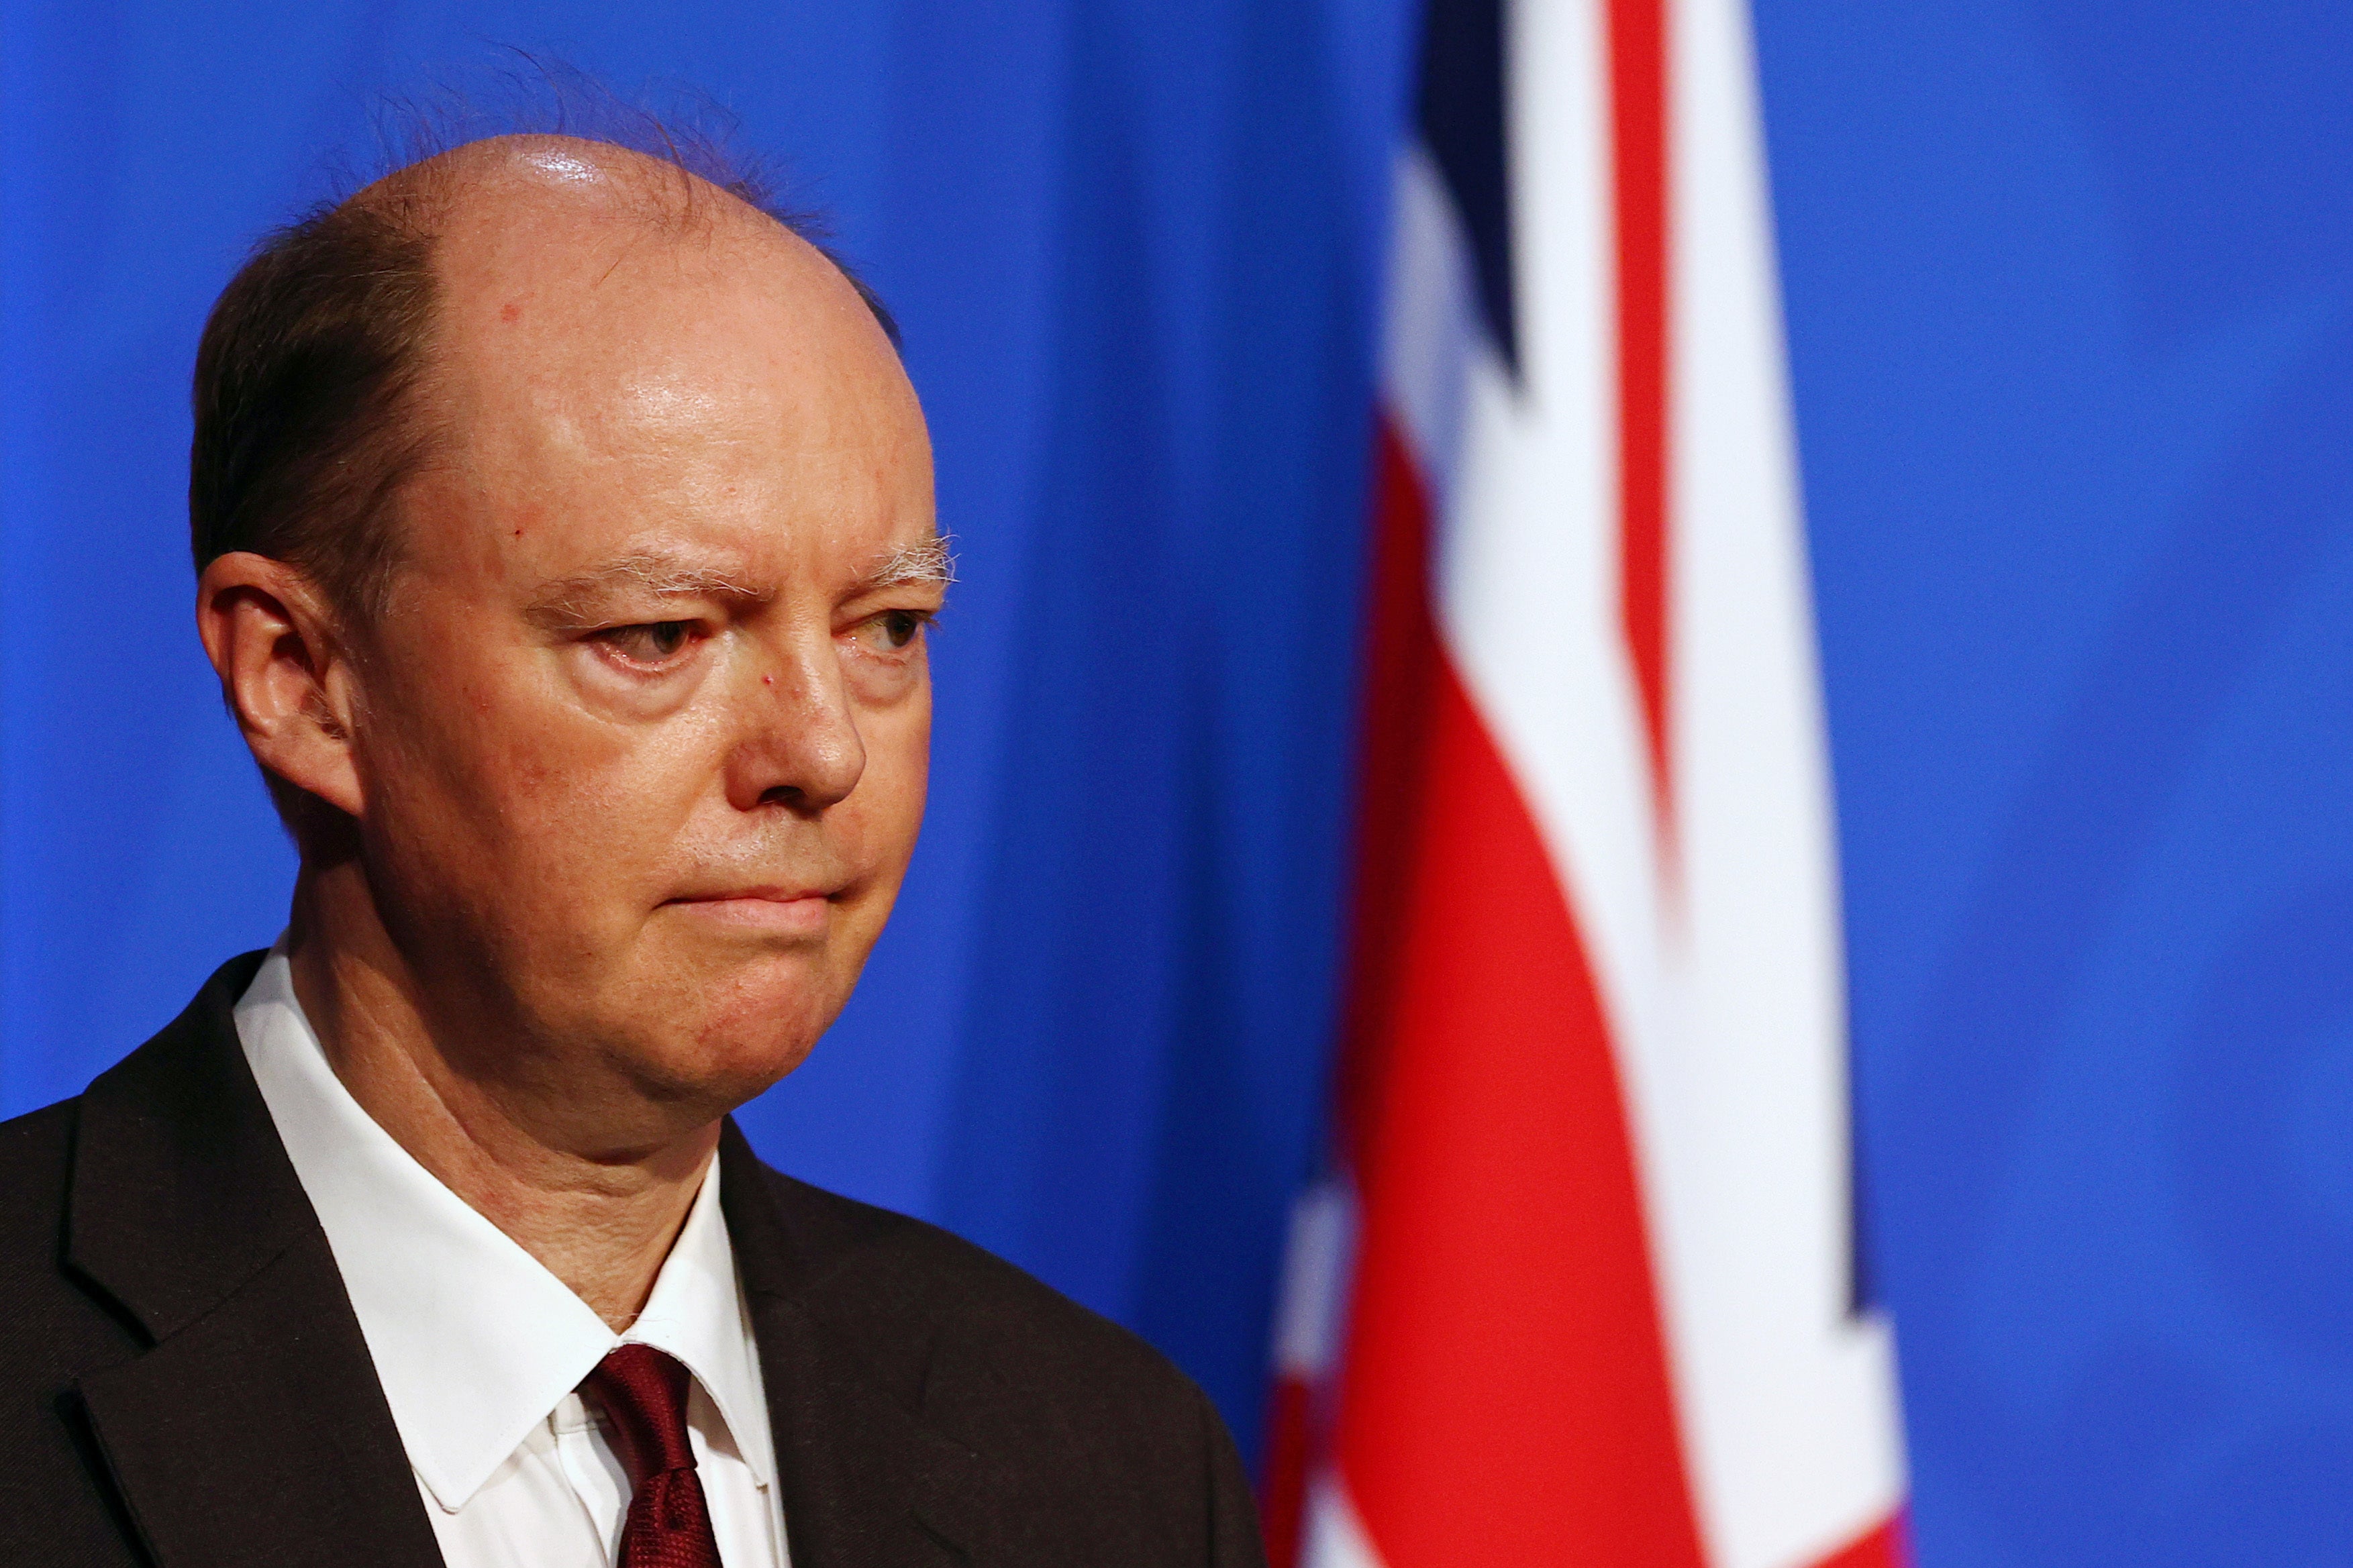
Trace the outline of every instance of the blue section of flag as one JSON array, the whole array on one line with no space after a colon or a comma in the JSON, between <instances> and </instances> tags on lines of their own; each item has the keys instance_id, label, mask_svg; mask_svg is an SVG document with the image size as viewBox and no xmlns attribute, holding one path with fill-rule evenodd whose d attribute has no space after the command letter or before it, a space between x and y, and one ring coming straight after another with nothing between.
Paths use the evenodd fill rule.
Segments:
<instances>
[{"instance_id":1,"label":"blue section of flag","mask_svg":"<svg viewBox=\"0 0 2353 1568\"><path fill-rule=\"evenodd\" d=\"M1428 0L1423 12L1415 98L1414 131L1440 171L1471 253L1482 312L1504 364L1518 365L1518 339L1512 234L1504 0Z\"/></svg>"}]
</instances>

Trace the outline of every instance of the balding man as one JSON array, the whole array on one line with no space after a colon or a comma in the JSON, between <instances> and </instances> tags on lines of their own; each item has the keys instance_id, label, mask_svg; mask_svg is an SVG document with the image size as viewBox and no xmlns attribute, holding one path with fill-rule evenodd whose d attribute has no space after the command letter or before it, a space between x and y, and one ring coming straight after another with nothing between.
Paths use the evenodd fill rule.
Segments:
<instances>
[{"instance_id":1,"label":"balding man","mask_svg":"<svg viewBox=\"0 0 2353 1568\"><path fill-rule=\"evenodd\" d=\"M72 1100L0 1128L0 1539L8 1561L56 1564L448 1564L450 1568L881 1568L893 1564L1237 1564L1257 1560L1250 1501L1224 1429L1198 1390L1138 1341L944 1232L820 1192L765 1168L727 1115L797 1066L845 1002L897 892L923 808L930 702L924 631L947 586L922 411L871 300L788 223L662 157L552 135L480 141L409 167L269 240L221 296L198 352L191 495L201 640L301 855L290 925L275 949L229 961L169 1027Z\"/></svg>"}]
</instances>

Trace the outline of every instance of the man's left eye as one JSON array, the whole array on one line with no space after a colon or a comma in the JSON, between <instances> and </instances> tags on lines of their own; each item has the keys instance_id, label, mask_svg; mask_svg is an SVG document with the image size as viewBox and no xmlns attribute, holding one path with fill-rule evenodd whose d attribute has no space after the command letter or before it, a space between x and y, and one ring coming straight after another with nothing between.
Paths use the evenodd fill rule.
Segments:
<instances>
[{"instance_id":1,"label":"man's left eye","mask_svg":"<svg viewBox=\"0 0 2353 1568\"><path fill-rule=\"evenodd\" d=\"M860 631L871 645L887 651L902 650L914 641L929 616L918 611L892 610L880 613L860 625Z\"/></svg>"},{"instance_id":2,"label":"man's left eye","mask_svg":"<svg viewBox=\"0 0 2353 1568\"><path fill-rule=\"evenodd\" d=\"M692 626L686 621L666 621L615 627L600 635L603 640L634 663L655 664L670 658L685 645Z\"/></svg>"}]
</instances>

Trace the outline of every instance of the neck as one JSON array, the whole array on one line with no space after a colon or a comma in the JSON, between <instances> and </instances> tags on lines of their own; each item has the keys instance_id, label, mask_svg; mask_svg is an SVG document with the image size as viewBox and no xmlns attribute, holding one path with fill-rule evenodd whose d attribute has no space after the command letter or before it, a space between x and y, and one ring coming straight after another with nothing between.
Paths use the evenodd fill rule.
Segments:
<instances>
[{"instance_id":1,"label":"neck","mask_svg":"<svg viewBox=\"0 0 2353 1568\"><path fill-rule=\"evenodd\" d=\"M428 1172L528 1251L618 1331L636 1320L690 1211L715 1152L720 1125L716 1121L648 1142L642 1129L660 1121L652 1106L615 1104L610 1123L632 1132L606 1139L583 1136L582 1094L573 1086L561 1107L539 1105L544 1095L534 1084L499 1075L499 1043L453 1038L432 1020L453 1010L427 1006L427 983L390 939L355 860L317 870L306 866L298 880L289 944L294 990L339 1079L367 1113Z\"/></svg>"}]
</instances>

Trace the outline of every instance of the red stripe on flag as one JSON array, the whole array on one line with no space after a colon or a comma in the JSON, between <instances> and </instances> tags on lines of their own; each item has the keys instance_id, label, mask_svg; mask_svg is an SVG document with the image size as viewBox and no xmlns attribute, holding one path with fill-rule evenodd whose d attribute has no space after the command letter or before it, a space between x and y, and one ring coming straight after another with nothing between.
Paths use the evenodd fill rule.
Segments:
<instances>
[{"instance_id":1,"label":"red stripe on flag","mask_svg":"<svg viewBox=\"0 0 2353 1568\"><path fill-rule=\"evenodd\" d=\"M1866 1534L1818 1563L1815 1568L1911 1568L1912 1560L1904 1515L1900 1512Z\"/></svg>"},{"instance_id":2,"label":"red stripe on flag","mask_svg":"<svg viewBox=\"0 0 2353 1568\"><path fill-rule=\"evenodd\" d=\"M1361 890L1358 958L1387 961L1355 975L1354 1152L1363 1222L1335 1451L1350 1496L1387 1568L1519 1568L1535 1562L1641 1563L1644 1568L1700 1568L1703 1560L1682 1459L1629 1128L1610 1041L1581 940L1526 805L1434 633L1388 676L1414 702L1386 776L1367 774L1365 812L1386 887ZM1426 538L1427 500L1394 436L1384 436L1384 530ZM1425 563L1408 555L1422 611L1391 624L1418 637L1428 628Z\"/></svg>"},{"instance_id":3,"label":"red stripe on flag","mask_svg":"<svg viewBox=\"0 0 2353 1568\"><path fill-rule=\"evenodd\" d=\"M1267 1412L1264 1467L1259 1499L1261 1531L1269 1568L1292 1568L1297 1558L1304 1509L1312 1390L1302 1378L1282 1374L1275 1380Z\"/></svg>"},{"instance_id":4,"label":"red stripe on flag","mask_svg":"<svg viewBox=\"0 0 2353 1568\"><path fill-rule=\"evenodd\" d=\"M1391 993L1402 977L1411 835L1400 827L1423 787L1430 763L1426 742L1442 657L1430 597L1430 520L1424 487L1395 425L1384 411L1377 417L1370 573L1347 982L1343 1005L1338 1118L1352 1168L1362 1168L1366 1153L1361 1141L1371 1126L1366 1088L1380 1077L1386 1032L1376 1024L1394 1013Z\"/></svg>"},{"instance_id":5,"label":"red stripe on flag","mask_svg":"<svg viewBox=\"0 0 2353 1568\"><path fill-rule=\"evenodd\" d=\"M1672 821L1669 749L1669 419L1670 311L1668 47L1663 0L1609 0L1608 17L1617 265L1622 621L1647 729L1655 799L1662 822Z\"/></svg>"}]
</instances>

